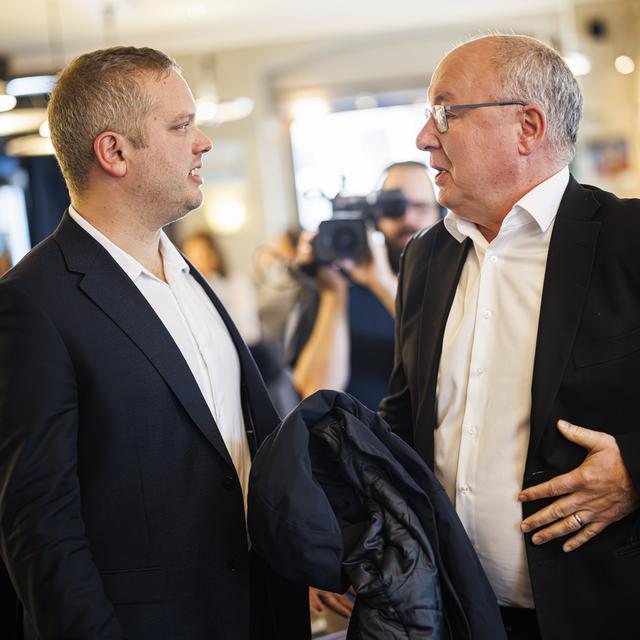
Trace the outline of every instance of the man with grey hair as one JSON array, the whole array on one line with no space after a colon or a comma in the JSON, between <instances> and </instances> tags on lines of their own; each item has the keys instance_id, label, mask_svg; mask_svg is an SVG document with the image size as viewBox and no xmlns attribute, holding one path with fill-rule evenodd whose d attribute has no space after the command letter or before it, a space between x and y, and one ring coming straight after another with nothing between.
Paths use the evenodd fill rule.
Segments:
<instances>
[{"instance_id":1,"label":"man with grey hair","mask_svg":"<svg viewBox=\"0 0 640 640\"><path fill-rule=\"evenodd\" d=\"M473 542L497 596L510 639L636 638L640 624L637 596L640 552L640 426L636 419L640 369L640 201L620 199L596 188L578 185L566 167L574 152L582 101L578 85L559 55L540 41L524 36L487 36L470 41L449 53L435 69L428 92L427 122L417 136L418 147L429 152L441 203L450 210L444 221L413 239L404 252L397 299L396 356L390 396L381 404L381 413L436 471Z\"/></svg>"},{"instance_id":2,"label":"man with grey hair","mask_svg":"<svg viewBox=\"0 0 640 640\"><path fill-rule=\"evenodd\" d=\"M200 167L212 143L195 124L195 101L176 64L162 52L146 48L118 47L81 55L62 71L49 102L49 120L53 144L69 189L72 203L54 234L35 248L0 281L0 552L23 608L21 639L100 640L268 640L309 638L307 591L276 576L251 552L246 527L248 478L252 456L263 439L279 422L257 368L230 318L201 275L181 255L161 229L202 204Z\"/></svg>"}]
</instances>

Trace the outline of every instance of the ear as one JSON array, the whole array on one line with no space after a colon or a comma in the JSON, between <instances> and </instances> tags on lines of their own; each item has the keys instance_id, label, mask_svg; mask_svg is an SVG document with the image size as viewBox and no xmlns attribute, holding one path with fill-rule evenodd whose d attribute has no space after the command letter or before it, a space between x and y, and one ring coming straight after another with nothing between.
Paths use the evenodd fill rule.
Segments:
<instances>
[{"instance_id":1,"label":"ear","mask_svg":"<svg viewBox=\"0 0 640 640\"><path fill-rule=\"evenodd\" d=\"M95 156L99 165L105 173L113 177L123 177L127 171L127 167L125 158L123 154L123 140L120 134L111 131L107 131L98 135L94 141L93 147Z\"/></svg>"},{"instance_id":2,"label":"ear","mask_svg":"<svg viewBox=\"0 0 640 640\"><path fill-rule=\"evenodd\" d=\"M530 155L542 144L545 138L547 126L545 112L537 105L531 104L527 104L523 109L521 125L521 132L518 144L518 149L522 155Z\"/></svg>"}]
</instances>

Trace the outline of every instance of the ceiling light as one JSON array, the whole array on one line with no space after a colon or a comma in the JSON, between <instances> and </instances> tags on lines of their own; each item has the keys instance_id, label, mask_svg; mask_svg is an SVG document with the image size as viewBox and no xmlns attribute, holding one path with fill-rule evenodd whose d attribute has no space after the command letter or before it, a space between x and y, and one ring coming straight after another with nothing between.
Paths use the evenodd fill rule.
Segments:
<instances>
[{"instance_id":1,"label":"ceiling light","mask_svg":"<svg viewBox=\"0 0 640 640\"><path fill-rule=\"evenodd\" d=\"M246 220L247 215L246 206L243 200L238 194L232 193L218 193L214 190L209 190L205 196L205 216L208 224L212 231L218 234L225 235L230 235L236 233L242 229Z\"/></svg>"},{"instance_id":2,"label":"ceiling light","mask_svg":"<svg viewBox=\"0 0 640 640\"><path fill-rule=\"evenodd\" d=\"M589 58L585 55L574 50L573 52L569 52L564 56L564 60L575 77L587 75L591 70L591 64Z\"/></svg>"},{"instance_id":3,"label":"ceiling light","mask_svg":"<svg viewBox=\"0 0 640 640\"><path fill-rule=\"evenodd\" d=\"M5 150L8 156L18 157L41 156L54 155L54 149L50 139L37 135L27 135L13 138L6 143Z\"/></svg>"},{"instance_id":4,"label":"ceiling light","mask_svg":"<svg viewBox=\"0 0 640 640\"><path fill-rule=\"evenodd\" d=\"M0 112L9 111L15 107L17 100L13 95L0 94Z\"/></svg>"},{"instance_id":5,"label":"ceiling light","mask_svg":"<svg viewBox=\"0 0 640 640\"><path fill-rule=\"evenodd\" d=\"M626 55L617 56L614 63L615 68L620 74L627 75L633 73L635 69L635 65L634 60L630 57Z\"/></svg>"},{"instance_id":6,"label":"ceiling light","mask_svg":"<svg viewBox=\"0 0 640 640\"><path fill-rule=\"evenodd\" d=\"M57 77L53 75L46 75L42 76L36 76L16 78L7 82L7 93L16 97L34 95L45 95L50 94L56 81Z\"/></svg>"},{"instance_id":7,"label":"ceiling light","mask_svg":"<svg viewBox=\"0 0 640 640\"><path fill-rule=\"evenodd\" d=\"M43 121L46 117L46 109L33 108L27 109L16 109L7 113L0 115L0 136L7 136L31 133L37 131Z\"/></svg>"},{"instance_id":8,"label":"ceiling light","mask_svg":"<svg viewBox=\"0 0 640 640\"><path fill-rule=\"evenodd\" d=\"M202 124L215 125L242 119L248 116L252 113L255 104L251 98L242 96L230 101L219 101L210 97L203 97L196 100L196 117L198 124Z\"/></svg>"},{"instance_id":9,"label":"ceiling light","mask_svg":"<svg viewBox=\"0 0 640 640\"><path fill-rule=\"evenodd\" d=\"M233 121L242 119L248 116L252 113L254 107L254 103L252 99L248 97L242 96L229 101L224 101L217 104L217 113L215 120L220 123Z\"/></svg>"},{"instance_id":10,"label":"ceiling light","mask_svg":"<svg viewBox=\"0 0 640 640\"><path fill-rule=\"evenodd\" d=\"M206 122L214 120L218 110L218 103L215 99L208 97L203 97L196 100L196 118L198 122Z\"/></svg>"}]
</instances>

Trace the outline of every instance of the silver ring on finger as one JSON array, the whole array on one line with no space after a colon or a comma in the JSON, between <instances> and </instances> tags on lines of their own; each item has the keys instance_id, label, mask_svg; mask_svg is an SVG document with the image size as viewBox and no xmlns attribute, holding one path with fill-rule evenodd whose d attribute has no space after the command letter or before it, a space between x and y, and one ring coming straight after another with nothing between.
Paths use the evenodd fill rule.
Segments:
<instances>
[{"instance_id":1,"label":"silver ring on finger","mask_svg":"<svg viewBox=\"0 0 640 640\"><path fill-rule=\"evenodd\" d=\"M585 523L577 512L574 512L572 515L575 520L579 526L580 528L584 527Z\"/></svg>"}]
</instances>

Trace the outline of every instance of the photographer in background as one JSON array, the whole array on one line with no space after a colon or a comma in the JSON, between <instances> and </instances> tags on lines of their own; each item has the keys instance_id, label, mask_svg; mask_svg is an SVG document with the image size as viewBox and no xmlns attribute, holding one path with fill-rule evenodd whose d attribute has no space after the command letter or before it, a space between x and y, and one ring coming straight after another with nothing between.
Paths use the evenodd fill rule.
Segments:
<instances>
[{"instance_id":1,"label":"photographer in background","mask_svg":"<svg viewBox=\"0 0 640 640\"><path fill-rule=\"evenodd\" d=\"M317 291L302 309L288 349L293 368L294 383L301 396L305 397L319 389L328 388L347 391L373 410L388 392L387 384L393 364L394 325L393 320L395 295L400 256L406 243L414 233L437 222L440 218L440 210L425 166L417 162L401 162L388 166L380 195L383 202L385 193L398 191L404 202L401 207L384 207L376 222L379 233L370 230L368 234L369 256L363 260L343 259L328 265L318 266L314 279ZM299 245L298 260L300 266L315 262L316 258L309 234L303 236Z\"/></svg>"}]
</instances>

